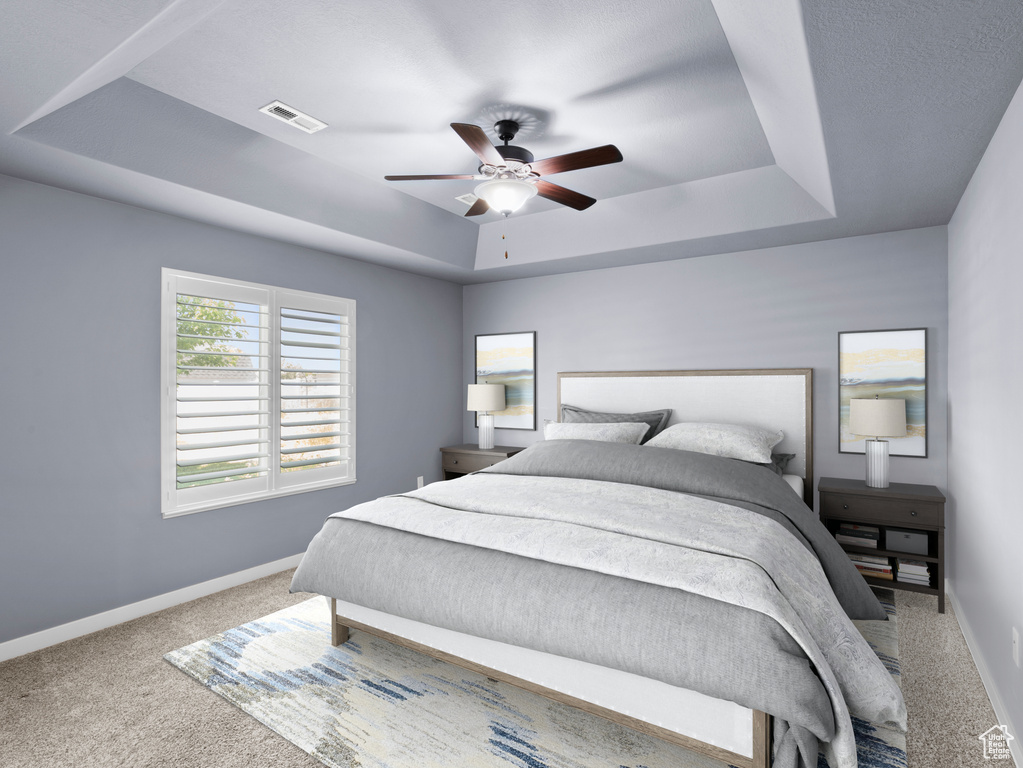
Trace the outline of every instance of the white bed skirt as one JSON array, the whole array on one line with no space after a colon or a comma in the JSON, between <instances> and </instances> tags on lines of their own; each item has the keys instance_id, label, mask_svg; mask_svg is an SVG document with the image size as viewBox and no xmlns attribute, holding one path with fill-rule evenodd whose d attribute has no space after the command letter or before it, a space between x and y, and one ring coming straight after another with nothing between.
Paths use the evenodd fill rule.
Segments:
<instances>
[{"instance_id":1,"label":"white bed skirt","mask_svg":"<svg viewBox=\"0 0 1023 768\"><path fill-rule=\"evenodd\" d=\"M338 600L336 609L338 615L558 691L732 752L749 757L753 754L753 711L732 702L673 686L633 674L431 626ZM330 611L330 599L326 597L326 607Z\"/></svg>"}]
</instances>

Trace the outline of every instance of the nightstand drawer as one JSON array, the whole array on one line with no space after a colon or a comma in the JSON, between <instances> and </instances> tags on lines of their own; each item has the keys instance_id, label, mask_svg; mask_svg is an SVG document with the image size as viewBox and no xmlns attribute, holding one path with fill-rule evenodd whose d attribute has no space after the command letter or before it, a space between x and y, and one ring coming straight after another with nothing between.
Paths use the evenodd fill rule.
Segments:
<instances>
[{"instance_id":1,"label":"nightstand drawer","mask_svg":"<svg viewBox=\"0 0 1023 768\"><path fill-rule=\"evenodd\" d=\"M875 520L886 524L903 525L942 526L939 505L935 503L904 500L893 500L829 493L821 495L821 506L822 514L831 518L842 518L849 517L859 520Z\"/></svg>"},{"instance_id":2,"label":"nightstand drawer","mask_svg":"<svg viewBox=\"0 0 1023 768\"><path fill-rule=\"evenodd\" d=\"M504 459L504 456L490 456L466 453L458 453L447 451L442 454L442 465L444 470L449 472L470 473L493 465Z\"/></svg>"}]
</instances>

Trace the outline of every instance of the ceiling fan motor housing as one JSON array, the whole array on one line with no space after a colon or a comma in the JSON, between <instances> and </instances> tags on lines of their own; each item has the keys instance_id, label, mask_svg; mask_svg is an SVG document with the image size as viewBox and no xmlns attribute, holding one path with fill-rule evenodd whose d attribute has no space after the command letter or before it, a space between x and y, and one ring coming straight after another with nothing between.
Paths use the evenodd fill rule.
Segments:
<instances>
[{"instance_id":1,"label":"ceiling fan motor housing","mask_svg":"<svg viewBox=\"0 0 1023 768\"><path fill-rule=\"evenodd\" d=\"M504 160L524 165L531 163L534 159L533 154L524 148L514 146L507 144L515 137L520 127L516 120L504 119L496 122L494 126L494 130L498 137L505 144L494 146Z\"/></svg>"},{"instance_id":2,"label":"ceiling fan motor housing","mask_svg":"<svg viewBox=\"0 0 1023 768\"><path fill-rule=\"evenodd\" d=\"M496 145L496 149L505 161L513 161L522 164L528 164L534 162L534 155L526 149L519 147L506 144L504 145Z\"/></svg>"}]
</instances>

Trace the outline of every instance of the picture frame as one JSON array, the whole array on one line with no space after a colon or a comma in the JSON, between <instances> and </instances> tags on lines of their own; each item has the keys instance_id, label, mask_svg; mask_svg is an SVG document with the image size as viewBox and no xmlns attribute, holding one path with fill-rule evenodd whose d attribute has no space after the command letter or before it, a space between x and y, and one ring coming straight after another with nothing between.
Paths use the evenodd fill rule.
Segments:
<instances>
[{"instance_id":1,"label":"picture frame","mask_svg":"<svg viewBox=\"0 0 1023 768\"><path fill-rule=\"evenodd\" d=\"M910 328L883 330L839 332L838 337L839 453L865 454L865 436L853 435L849 430L849 400L856 398L898 398L906 400L907 436L886 438L889 442L889 455L926 458L928 454L927 427L927 328Z\"/></svg>"},{"instance_id":2,"label":"picture frame","mask_svg":"<svg viewBox=\"0 0 1023 768\"><path fill-rule=\"evenodd\" d=\"M506 410L495 413L495 429L505 429L536 430L536 331L492 334L475 334L475 383L505 384Z\"/></svg>"}]
</instances>

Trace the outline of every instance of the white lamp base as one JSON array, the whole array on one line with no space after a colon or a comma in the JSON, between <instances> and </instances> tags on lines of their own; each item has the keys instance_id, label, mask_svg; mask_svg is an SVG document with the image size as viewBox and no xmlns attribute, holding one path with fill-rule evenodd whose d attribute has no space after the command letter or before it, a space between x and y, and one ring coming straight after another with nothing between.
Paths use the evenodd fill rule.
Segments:
<instances>
[{"instance_id":1,"label":"white lamp base","mask_svg":"<svg viewBox=\"0 0 1023 768\"><path fill-rule=\"evenodd\" d=\"M885 440L874 439L865 441L866 465L866 486L876 488L887 488L889 484L889 442Z\"/></svg>"},{"instance_id":2,"label":"white lamp base","mask_svg":"<svg viewBox=\"0 0 1023 768\"><path fill-rule=\"evenodd\" d=\"M478 431L479 447L482 451L494 448L494 414L487 412L480 412L478 415Z\"/></svg>"}]
</instances>

